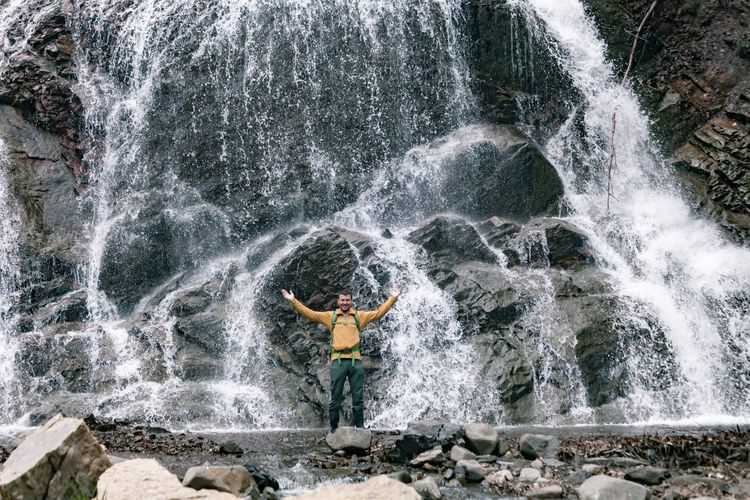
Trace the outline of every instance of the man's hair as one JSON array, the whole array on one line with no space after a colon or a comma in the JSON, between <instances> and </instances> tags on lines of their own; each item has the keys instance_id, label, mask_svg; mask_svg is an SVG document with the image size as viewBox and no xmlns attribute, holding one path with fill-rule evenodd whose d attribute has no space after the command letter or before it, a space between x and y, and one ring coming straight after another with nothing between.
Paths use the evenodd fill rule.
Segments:
<instances>
[{"instance_id":1,"label":"man's hair","mask_svg":"<svg viewBox=\"0 0 750 500\"><path fill-rule=\"evenodd\" d=\"M349 289L345 289L341 291L340 291L338 295L341 296L349 296L350 298L353 297L352 293Z\"/></svg>"}]
</instances>

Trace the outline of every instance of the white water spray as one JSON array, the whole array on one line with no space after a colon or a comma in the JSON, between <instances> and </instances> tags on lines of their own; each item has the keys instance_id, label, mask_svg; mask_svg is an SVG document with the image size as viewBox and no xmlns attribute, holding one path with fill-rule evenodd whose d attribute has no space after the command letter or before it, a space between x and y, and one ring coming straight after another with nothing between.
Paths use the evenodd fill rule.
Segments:
<instances>
[{"instance_id":1,"label":"white water spray","mask_svg":"<svg viewBox=\"0 0 750 500\"><path fill-rule=\"evenodd\" d=\"M715 225L695 216L674 186L669 171L651 138L648 122L631 88L620 83L605 58L606 48L579 0L532 0L513 4L526 14L540 40L547 39L583 98L568 121L546 146L547 152L566 182L566 196L573 210L573 220L588 231L601 260L620 286L618 292L630 305L621 315L636 315L644 303L659 321L653 334L663 331L676 358L681 372L675 385L669 391L655 392L648 387L655 382L646 362L650 353L630 353L630 367L641 372L633 375L631 404L625 405L628 419L636 420L714 415L746 412L750 386L740 381L731 392L726 390L730 365L747 356L747 312L739 305L750 284L750 252L726 241ZM608 146L612 130L612 115L617 112L617 130L614 143L618 160L613 176L612 214L607 214L606 167L609 157ZM586 134L583 141L573 132L574 113L582 113ZM731 353L732 345L740 345L741 354Z\"/></svg>"}]
</instances>

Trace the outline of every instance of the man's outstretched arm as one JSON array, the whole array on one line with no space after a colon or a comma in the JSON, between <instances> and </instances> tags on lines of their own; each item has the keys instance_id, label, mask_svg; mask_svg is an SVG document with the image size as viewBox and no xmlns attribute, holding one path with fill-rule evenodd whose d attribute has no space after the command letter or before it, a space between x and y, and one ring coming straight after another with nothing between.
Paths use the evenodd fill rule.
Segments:
<instances>
[{"instance_id":1,"label":"man's outstretched arm","mask_svg":"<svg viewBox=\"0 0 750 500\"><path fill-rule=\"evenodd\" d=\"M400 290L395 290L390 296L387 301L374 311L363 311L359 313L360 315L361 328L363 328L370 322L379 320L389 312L400 296Z\"/></svg>"},{"instance_id":2,"label":"man's outstretched arm","mask_svg":"<svg viewBox=\"0 0 750 500\"><path fill-rule=\"evenodd\" d=\"M330 329L331 317L331 312L315 311L309 308L296 299L293 293L283 289L282 294L285 299L290 302L295 311L311 321L323 324Z\"/></svg>"}]
</instances>

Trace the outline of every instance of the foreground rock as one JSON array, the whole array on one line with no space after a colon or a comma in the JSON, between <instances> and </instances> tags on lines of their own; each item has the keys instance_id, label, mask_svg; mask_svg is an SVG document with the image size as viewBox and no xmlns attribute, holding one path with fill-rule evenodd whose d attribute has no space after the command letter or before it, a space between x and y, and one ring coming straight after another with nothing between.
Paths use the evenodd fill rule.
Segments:
<instances>
[{"instance_id":1,"label":"foreground rock","mask_svg":"<svg viewBox=\"0 0 750 500\"><path fill-rule=\"evenodd\" d=\"M239 495L254 486L254 481L248 470L242 466L198 466L192 467L186 472L182 485L198 490L205 489L211 489Z\"/></svg>"},{"instance_id":2,"label":"foreground rock","mask_svg":"<svg viewBox=\"0 0 750 500\"><path fill-rule=\"evenodd\" d=\"M372 438L371 432L367 430L350 427L340 427L333 433L329 433L326 437L326 442L333 452L342 450L348 453L363 453L369 450Z\"/></svg>"},{"instance_id":3,"label":"foreground rock","mask_svg":"<svg viewBox=\"0 0 750 500\"><path fill-rule=\"evenodd\" d=\"M465 438L470 449L474 452L480 455L492 454L495 450L497 446L499 436L497 431L491 426L487 424L469 424L464 427Z\"/></svg>"},{"instance_id":4,"label":"foreground rock","mask_svg":"<svg viewBox=\"0 0 750 500\"><path fill-rule=\"evenodd\" d=\"M400 482L385 476L377 476L362 483L343 485L336 485L323 488L315 492L296 497L292 497L302 500L421 500L420 496L415 489Z\"/></svg>"},{"instance_id":5,"label":"foreground rock","mask_svg":"<svg viewBox=\"0 0 750 500\"><path fill-rule=\"evenodd\" d=\"M93 494L97 481L102 473L111 466L110 459L82 420L62 417L58 415L27 437L13 452L5 463L0 478L0 494L1 498L30 500L41 499L73 498L85 494Z\"/></svg>"},{"instance_id":6,"label":"foreground rock","mask_svg":"<svg viewBox=\"0 0 750 500\"><path fill-rule=\"evenodd\" d=\"M96 500L132 500L136 491L138 498L157 500L187 499L224 500L236 500L237 496L227 493L210 490L197 490L183 486L177 477L159 464L155 459L136 459L125 461L117 464L108 469L98 480Z\"/></svg>"},{"instance_id":7,"label":"foreground rock","mask_svg":"<svg viewBox=\"0 0 750 500\"><path fill-rule=\"evenodd\" d=\"M425 478L414 482L413 487L420 495L423 499L428 500L438 500L442 498L442 495L438 486L434 479L430 477Z\"/></svg>"},{"instance_id":8,"label":"foreground rock","mask_svg":"<svg viewBox=\"0 0 750 500\"><path fill-rule=\"evenodd\" d=\"M586 480L577 490L580 500L602 500L607 499L630 500L644 500L648 497L649 491L646 487L632 482L603 475L597 475Z\"/></svg>"}]
</instances>

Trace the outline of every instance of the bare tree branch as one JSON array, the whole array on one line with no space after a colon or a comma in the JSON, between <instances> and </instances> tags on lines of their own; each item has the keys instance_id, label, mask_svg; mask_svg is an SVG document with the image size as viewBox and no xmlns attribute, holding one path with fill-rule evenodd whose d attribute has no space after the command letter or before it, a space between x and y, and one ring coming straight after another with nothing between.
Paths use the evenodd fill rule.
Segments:
<instances>
[{"instance_id":1,"label":"bare tree branch","mask_svg":"<svg viewBox=\"0 0 750 500\"><path fill-rule=\"evenodd\" d=\"M617 166L615 141L615 137L617 120L617 109L614 110L612 118L612 128L610 140L610 159L608 167L607 192L606 212L609 216L610 206L610 201L613 197L612 182L612 175L613 171ZM642 20L634 37L627 67L622 80L623 85L626 83L633 65L635 55L641 32L647 20L651 15L659 0L654 0Z\"/></svg>"}]
</instances>

